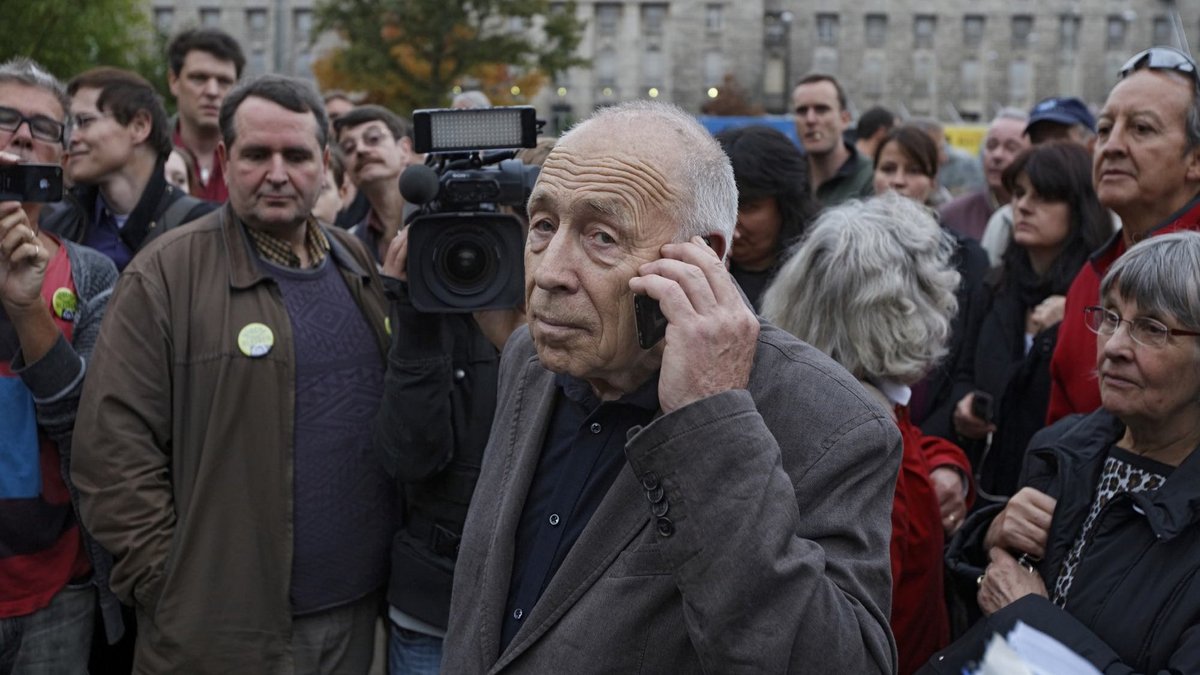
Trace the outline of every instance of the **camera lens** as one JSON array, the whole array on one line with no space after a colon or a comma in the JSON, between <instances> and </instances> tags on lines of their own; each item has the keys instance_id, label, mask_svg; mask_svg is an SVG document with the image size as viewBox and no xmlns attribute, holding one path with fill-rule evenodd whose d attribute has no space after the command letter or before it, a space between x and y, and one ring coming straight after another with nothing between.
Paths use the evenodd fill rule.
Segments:
<instances>
[{"instance_id":1,"label":"camera lens","mask_svg":"<svg viewBox=\"0 0 1200 675\"><path fill-rule=\"evenodd\" d=\"M445 266L448 275L456 284L469 285L476 283L487 268L485 252L477 242L465 241L459 243L447 252Z\"/></svg>"}]
</instances>

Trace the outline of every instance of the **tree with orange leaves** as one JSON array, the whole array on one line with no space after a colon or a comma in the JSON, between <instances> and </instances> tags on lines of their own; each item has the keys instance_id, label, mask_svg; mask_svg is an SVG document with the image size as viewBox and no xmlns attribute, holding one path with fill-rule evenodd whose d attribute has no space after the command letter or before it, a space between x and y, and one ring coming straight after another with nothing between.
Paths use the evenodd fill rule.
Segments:
<instances>
[{"instance_id":1,"label":"tree with orange leaves","mask_svg":"<svg viewBox=\"0 0 1200 675\"><path fill-rule=\"evenodd\" d=\"M318 29L334 31L343 42L313 65L321 87L366 92L366 100L402 112L448 104L454 86L469 81L486 92L496 104L521 102L536 92L552 74L586 63L574 55L583 25L575 16L575 1L553 3L546 0L321 0L316 7Z\"/></svg>"}]
</instances>

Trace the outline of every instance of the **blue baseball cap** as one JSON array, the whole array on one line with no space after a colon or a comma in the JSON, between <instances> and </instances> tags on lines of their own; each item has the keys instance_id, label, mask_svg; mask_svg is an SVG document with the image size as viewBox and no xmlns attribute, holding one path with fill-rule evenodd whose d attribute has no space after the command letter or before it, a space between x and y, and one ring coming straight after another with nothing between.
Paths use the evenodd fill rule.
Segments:
<instances>
[{"instance_id":1,"label":"blue baseball cap","mask_svg":"<svg viewBox=\"0 0 1200 675\"><path fill-rule=\"evenodd\" d=\"M1043 100L1034 106L1030 113L1025 130L1027 134L1031 127L1039 122L1049 121L1067 125L1081 124L1095 133L1096 127L1095 118L1080 99L1073 97L1052 97Z\"/></svg>"}]
</instances>

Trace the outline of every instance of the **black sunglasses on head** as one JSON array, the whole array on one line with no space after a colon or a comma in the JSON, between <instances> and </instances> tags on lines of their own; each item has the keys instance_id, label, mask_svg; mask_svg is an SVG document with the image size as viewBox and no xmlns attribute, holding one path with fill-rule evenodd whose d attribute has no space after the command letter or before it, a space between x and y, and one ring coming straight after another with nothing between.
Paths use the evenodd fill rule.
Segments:
<instances>
[{"instance_id":1,"label":"black sunglasses on head","mask_svg":"<svg viewBox=\"0 0 1200 675\"><path fill-rule=\"evenodd\" d=\"M1184 74L1198 87L1200 87L1200 72L1195 61L1188 55L1181 51L1172 47L1156 46L1140 52L1127 61L1120 71L1119 78L1123 79L1133 72L1142 69L1175 71Z\"/></svg>"}]
</instances>

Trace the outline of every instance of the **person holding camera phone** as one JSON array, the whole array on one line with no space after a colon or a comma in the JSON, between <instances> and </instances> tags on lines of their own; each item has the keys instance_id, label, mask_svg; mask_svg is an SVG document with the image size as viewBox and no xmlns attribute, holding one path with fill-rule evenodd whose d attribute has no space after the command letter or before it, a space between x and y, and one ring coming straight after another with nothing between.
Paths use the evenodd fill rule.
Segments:
<instances>
[{"instance_id":1,"label":"person holding camera phone","mask_svg":"<svg viewBox=\"0 0 1200 675\"><path fill-rule=\"evenodd\" d=\"M98 602L110 643L120 639L123 629L119 604L107 585L111 558L83 531L78 512L78 495L69 475L74 424L85 371L118 272L105 256L40 230L37 220L44 204L11 193L0 196L0 672L86 673ZM13 170L31 164L59 166L64 151L67 101L65 87L39 65L23 58L0 64L0 170ZM61 170L56 195L37 194L37 199L61 197Z\"/></svg>"},{"instance_id":2,"label":"person holding camera phone","mask_svg":"<svg viewBox=\"0 0 1200 675\"><path fill-rule=\"evenodd\" d=\"M437 675L441 664L442 644L449 616L454 567L463 526L481 466L495 409L500 352L512 331L525 322L522 308L477 311L472 313L425 313L414 308L407 290L408 229L402 229L392 241L382 264L383 283L390 305L391 344L381 406L375 423L374 444L388 473L396 480L403 504L404 517L393 539L391 576L388 588L389 616L388 672L416 675Z\"/></svg>"}]
</instances>

